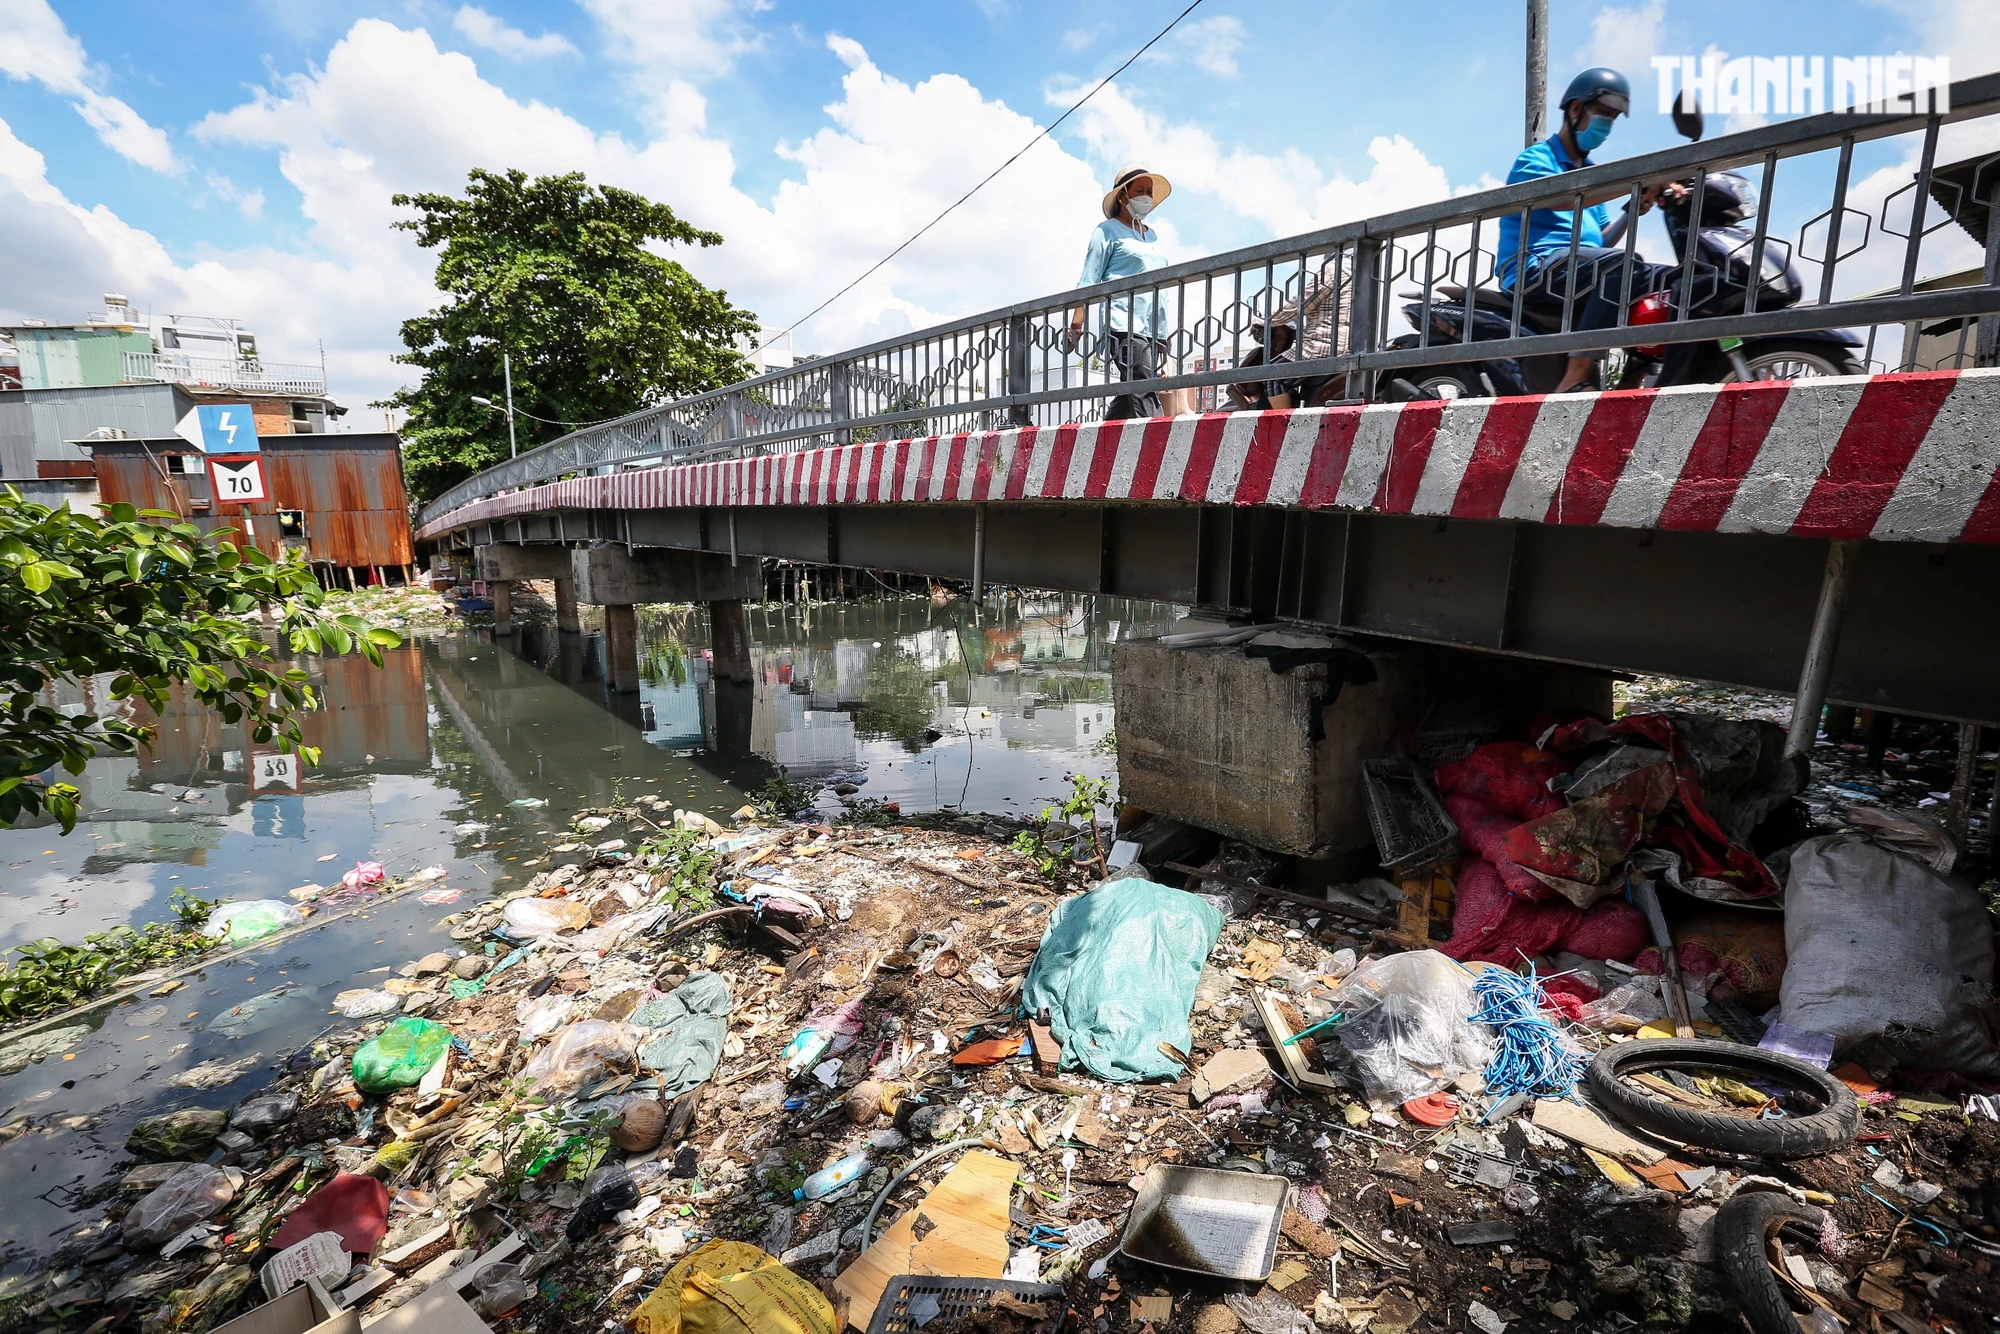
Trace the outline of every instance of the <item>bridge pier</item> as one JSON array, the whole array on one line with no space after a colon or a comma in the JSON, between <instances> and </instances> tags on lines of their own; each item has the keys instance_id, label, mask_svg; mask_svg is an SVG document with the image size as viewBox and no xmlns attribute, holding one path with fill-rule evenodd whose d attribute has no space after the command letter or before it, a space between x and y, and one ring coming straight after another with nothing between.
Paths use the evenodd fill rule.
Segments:
<instances>
[{"instance_id":1,"label":"bridge pier","mask_svg":"<svg viewBox=\"0 0 2000 1334\"><path fill-rule=\"evenodd\" d=\"M581 628L578 602L574 577L566 573L553 579L555 598L556 627L559 632L574 634L580 632Z\"/></svg>"},{"instance_id":2,"label":"bridge pier","mask_svg":"<svg viewBox=\"0 0 2000 1334\"><path fill-rule=\"evenodd\" d=\"M604 605L604 629L607 685L613 693L636 693L640 688L640 681L635 607L629 603Z\"/></svg>"},{"instance_id":3,"label":"bridge pier","mask_svg":"<svg viewBox=\"0 0 2000 1334\"><path fill-rule=\"evenodd\" d=\"M752 682L750 643L742 599L723 599L708 602L714 672L716 678L742 683Z\"/></svg>"},{"instance_id":4,"label":"bridge pier","mask_svg":"<svg viewBox=\"0 0 2000 1334\"><path fill-rule=\"evenodd\" d=\"M493 633L497 637L510 636L514 630L512 618L512 599L513 583L508 580L489 581L488 590L493 607L494 621Z\"/></svg>"}]
</instances>

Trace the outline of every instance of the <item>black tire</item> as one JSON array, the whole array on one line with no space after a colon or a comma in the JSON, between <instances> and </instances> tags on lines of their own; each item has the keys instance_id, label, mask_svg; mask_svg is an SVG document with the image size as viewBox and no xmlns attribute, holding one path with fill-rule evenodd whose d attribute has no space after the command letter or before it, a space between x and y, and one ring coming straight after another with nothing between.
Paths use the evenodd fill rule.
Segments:
<instances>
[{"instance_id":1,"label":"black tire","mask_svg":"<svg viewBox=\"0 0 2000 1334\"><path fill-rule=\"evenodd\" d=\"M1866 368L1850 348L1843 345L1814 340L1771 339L1748 342L1743 350L1757 378L1811 378L1817 376L1849 376L1866 374ZM1724 383L1736 382L1736 377L1732 368L1724 377ZM1791 372L1774 374L1778 370Z\"/></svg>"},{"instance_id":2,"label":"black tire","mask_svg":"<svg viewBox=\"0 0 2000 1334\"><path fill-rule=\"evenodd\" d=\"M1698 1040L1637 1040L1600 1051L1590 1069L1590 1087L1599 1106L1624 1121L1672 1140L1721 1151L1774 1159L1795 1159L1827 1152L1853 1141L1860 1124L1860 1107L1852 1091L1828 1073L1797 1060L1739 1044ZM1773 1120L1755 1120L1704 1112L1659 1098L1623 1083L1623 1076L1666 1068L1774 1081L1805 1094L1818 1108L1806 1115Z\"/></svg>"},{"instance_id":3,"label":"black tire","mask_svg":"<svg viewBox=\"0 0 2000 1334\"><path fill-rule=\"evenodd\" d=\"M1714 1218L1714 1238L1717 1260L1734 1289L1744 1314L1756 1334L1797 1334L1799 1326L1784 1288L1770 1270L1765 1244L1773 1229L1795 1222L1818 1232L1824 1219L1820 1209L1770 1191L1747 1191L1728 1201Z\"/></svg>"}]
</instances>

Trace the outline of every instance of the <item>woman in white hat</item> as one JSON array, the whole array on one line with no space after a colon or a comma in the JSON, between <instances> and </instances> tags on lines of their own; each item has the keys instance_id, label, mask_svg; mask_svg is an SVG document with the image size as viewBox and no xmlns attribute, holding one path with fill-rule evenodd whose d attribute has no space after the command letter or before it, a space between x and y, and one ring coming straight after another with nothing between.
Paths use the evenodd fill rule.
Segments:
<instances>
[{"instance_id":1,"label":"woman in white hat","mask_svg":"<svg viewBox=\"0 0 2000 1334\"><path fill-rule=\"evenodd\" d=\"M1171 192L1171 184L1163 175L1136 165L1122 169L1101 202L1105 220L1093 230L1078 284L1079 288L1164 267L1169 262L1158 246L1157 233L1145 224L1148 216ZM1110 298L1103 333L1104 361L1128 382L1158 377L1167 333L1167 314L1150 292L1138 291ZM1187 391L1172 391L1163 394L1121 395L1113 399L1106 412L1107 419L1177 413L1187 410ZM1086 307L1072 311L1066 346L1073 348L1084 330Z\"/></svg>"}]
</instances>

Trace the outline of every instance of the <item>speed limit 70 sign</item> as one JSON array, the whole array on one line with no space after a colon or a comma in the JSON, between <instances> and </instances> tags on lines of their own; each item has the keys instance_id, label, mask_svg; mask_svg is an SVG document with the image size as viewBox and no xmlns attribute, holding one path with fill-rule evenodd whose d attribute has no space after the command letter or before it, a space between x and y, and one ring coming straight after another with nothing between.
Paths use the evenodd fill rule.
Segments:
<instances>
[{"instance_id":1,"label":"speed limit 70 sign","mask_svg":"<svg viewBox=\"0 0 2000 1334\"><path fill-rule=\"evenodd\" d=\"M221 457L211 456L207 459L215 501L241 504L267 500L260 459L255 456Z\"/></svg>"}]
</instances>

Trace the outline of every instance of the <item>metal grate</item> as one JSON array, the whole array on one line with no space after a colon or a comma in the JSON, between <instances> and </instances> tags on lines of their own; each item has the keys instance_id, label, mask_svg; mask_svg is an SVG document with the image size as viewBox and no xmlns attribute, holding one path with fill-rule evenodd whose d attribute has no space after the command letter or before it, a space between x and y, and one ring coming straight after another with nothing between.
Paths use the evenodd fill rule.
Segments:
<instances>
[{"instance_id":1,"label":"metal grate","mask_svg":"<svg viewBox=\"0 0 2000 1334\"><path fill-rule=\"evenodd\" d=\"M1448 857L1455 848L1458 830L1427 783L1400 760L1365 760L1362 771L1367 813L1383 867L1392 871L1414 871Z\"/></svg>"},{"instance_id":2,"label":"metal grate","mask_svg":"<svg viewBox=\"0 0 2000 1334\"><path fill-rule=\"evenodd\" d=\"M991 1308L997 1295L1005 1294L1022 1303L1043 1305L1046 1313L1029 1326L1038 1334L1053 1334L1061 1328L1066 1308L1065 1288L1054 1285L986 1278L902 1275L889 1280L866 1334L911 1334L919 1329L915 1319L922 1314L923 1296L937 1299L936 1315L925 1320L925 1326L935 1326L940 1322ZM911 1310L913 1301L921 1308L914 1316Z\"/></svg>"}]
</instances>

